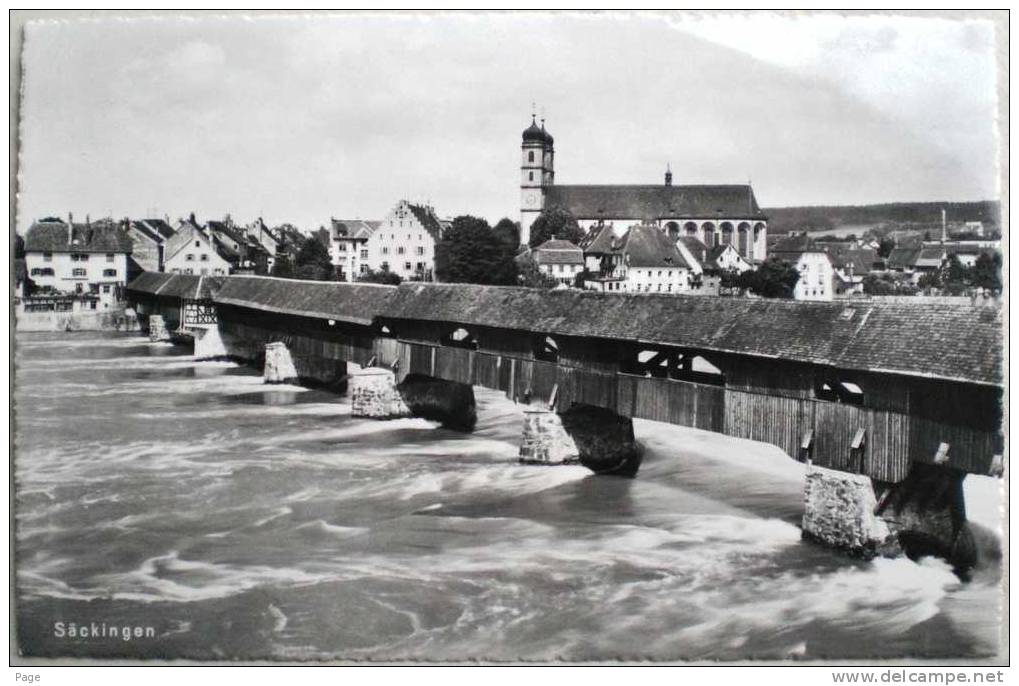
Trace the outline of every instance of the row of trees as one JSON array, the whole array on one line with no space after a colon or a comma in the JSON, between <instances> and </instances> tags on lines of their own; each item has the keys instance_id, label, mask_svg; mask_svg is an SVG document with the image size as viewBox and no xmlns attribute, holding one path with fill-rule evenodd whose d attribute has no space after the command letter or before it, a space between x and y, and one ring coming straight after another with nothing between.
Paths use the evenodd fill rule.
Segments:
<instances>
[{"instance_id":1,"label":"row of trees","mask_svg":"<svg viewBox=\"0 0 1019 686\"><path fill-rule=\"evenodd\" d=\"M923 275L918 282L920 289L927 291L934 289L947 295L963 295L974 289L983 289L999 293L1002 289L1001 273L1002 259L1000 254L982 253L971 268L963 265L955 255L950 255L940 269Z\"/></svg>"}]
</instances>

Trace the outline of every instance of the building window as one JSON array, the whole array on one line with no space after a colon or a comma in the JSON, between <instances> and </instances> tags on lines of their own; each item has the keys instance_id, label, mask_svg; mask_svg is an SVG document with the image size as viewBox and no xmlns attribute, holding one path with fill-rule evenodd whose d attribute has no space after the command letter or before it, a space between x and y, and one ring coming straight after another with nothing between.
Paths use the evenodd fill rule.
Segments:
<instances>
[{"instance_id":1,"label":"building window","mask_svg":"<svg viewBox=\"0 0 1019 686\"><path fill-rule=\"evenodd\" d=\"M103 276L106 277L116 277L117 275L117 270L115 269L105 269L103 272Z\"/></svg>"},{"instance_id":2,"label":"building window","mask_svg":"<svg viewBox=\"0 0 1019 686\"><path fill-rule=\"evenodd\" d=\"M107 253L106 256L106 262L110 263L114 262L115 257L114 253Z\"/></svg>"},{"instance_id":3,"label":"building window","mask_svg":"<svg viewBox=\"0 0 1019 686\"><path fill-rule=\"evenodd\" d=\"M411 271L412 267L411 263L410 262L406 262L405 261L404 266L405 271Z\"/></svg>"},{"instance_id":4,"label":"building window","mask_svg":"<svg viewBox=\"0 0 1019 686\"><path fill-rule=\"evenodd\" d=\"M43 255L43 260L46 262L51 262L53 257L51 252L44 252Z\"/></svg>"},{"instance_id":5,"label":"building window","mask_svg":"<svg viewBox=\"0 0 1019 686\"><path fill-rule=\"evenodd\" d=\"M425 254L424 247L420 246L419 245L416 249L416 254L420 256L422 256Z\"/></svg>"},{"instance_id":6,"label":"building window","mask_svg":"<svg viewBox=\"0 0 1019 686\"><path fill-rule=\"evenodd\" d=\"M389 271L389 265L388 261L383 261L381 265L381 270L384 271Z\"/></svg>"},{"instance_id":7,"label":"building window","mask_svg":"<svg viewBox=\"0 0 1019 686\"><path fill-rule=\"evenodd\" d=\"M534 153L533 151L529 151L528 156L528 161L530 162L534 162Z\"/></svg>"},{"instance_id":8,"label":"building window","mask_svg":"<svg viewBox=\"0 0 1019 686\"><path fill-rule=\"evenodd\" d=\"M195 243L195 247L201 247L200 241L196 240Z\"/></svg>"},{"instance_id":9,"label":"building window","mask_svg":"<svg viewBox=\"0 0 1019 686\"><path fill-rule=\"evenodd\" d=\"M382 247L381 252L382 255L388 255L389 253L389 248L387 247Z\"/></svg>"},{"instance_id":10,"label":"building window","mask_svg":"<svg viewBox=\"0 0 1019 686\"><path fill-rule=\"evenodd\" d=\"M344 243L339 243L337 248L339 252L347 252L347 245Z\"/></svg>"},{"instance_id":11,"label":"building window","mask_svg":"<svg viewBox=\"0 0 1019 686\"><path fill-rule=\"evenodd\" d=\"M361 274L367 274L369 270L369 266L365 264L361 264L360 266L360 270L359 270Z\"/></svg>"},{"instance_id":12,"label":"building window","mask_svg":"<svg viewBox=\"0 0 1019 686\"><path fill-rule=\"evenodd\" d=\"M368 250L363 248L360 252L360 256L363 260L368 258Z\"/></svg>"},{"instance_id":13,"label":"building window","mask_svg":"<svg viewBox=\"0 0 1019 686\"><path fill-rule=\"evenodd\" d=\"M193 275L193 269L189 267L184 270L184 274L191 275Z\"/></svg>"},{"instance_id":14,"label":"building window","mask_svg":"<svg viewBox=\"0 0 1019 686\"><path fill-rule=\"evenodd\" d=\"M417 262L417 271L423 272L425 268L425 263L421 262Z\"/></svg>"},{"instance_id":15,"label":"building window","mask_svg":"<svg viewBox=\"0 0 1019 686\"><path fill-rule=\"evenodd\" d=\"M72 261L88 261L89 257L88 254L80 254L74 253L71 257Z\"/></svg>"},{"instance_id":16,"label":"building window","mask_svg":"<svg viewBox=\"0 0 1019 686\"><path fill-rule=\"evenodd\" d=\"M102 292L106 294L110 293L110 289L111 289L110 285L106 284L102 286Z\"/></svg>"},{"instance_id":17,"label":"building window","mask_svg":"<svg viewBox=\"0 0 1019 686\"><path fill-rule=\"evenodd\" d=\"M529 181L533 181L533 172L529 172Z\"/></svg>"},{"instance_id":18,"label":"building window","mask_svg":"<svg viewBox=\"0 0 1019 686\"><path fill-rule=\"evenodd\" d=\"M403 246L399 246L397 249L398 254L401 255L405 254L405 247Z\"/></svg>"},{"instance_id":19,"label":"building window","mask_svg":"<svg viewBox=\"0 0 1019 686\"><path fill-rule=\"evenodd\" d=\"M72 270L72 275L75 277L85 277L86 275L86 270L81 268L76 268Z\"/></svg>"},{"instance_id":20,"label":"building window","mask_svg":"<svg viewBox=\"0 0 1019 686\"><path fill-rule=\"evenodd\" d=\"M200 260L203 261L208 261L208 254L202 253L200 256Z\"/></svg>"},{"instance_id":21,"label":"building window","mask_svg":"<svg viewBox=\"0 0 1019 686\"><path fill-rule=\"evenodd\" d=\"M190 253L185 256L186 261L194 261L194 254L193 254Z\"/></svg>"}]
</instances>

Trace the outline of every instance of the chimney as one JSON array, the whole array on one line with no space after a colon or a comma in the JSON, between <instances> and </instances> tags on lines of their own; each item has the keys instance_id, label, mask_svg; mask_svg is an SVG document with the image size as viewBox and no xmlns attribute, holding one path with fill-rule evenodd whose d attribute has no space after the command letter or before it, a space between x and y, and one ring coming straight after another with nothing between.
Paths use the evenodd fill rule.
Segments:
<instances>
[{"instance_id":1,"label":"chimney","mask_svg":"<svg viewBox=\"0 0 1019 686\"><path fill-rule=\"evenodd\" d=\"M67 242L70 247L73 239L73 213L68 212L68 227Z\"/></svg>"},{"instance_id":2,"label":"chimney","mask_svg":"<svg viewBox=\"0 0 1019 686\"><path fill-rule=\"evenodd\" d=\"M665 175L665 186L672 186L672 178L671 165L667 162L667 169Z\"/></svg>"},{"instance_id":3,"label":"chimney","mask_svg":"<svg viewBox=\"0 0 1019 686\"><path fill-rule=\"evenodd\" d=\"M947 242L947 228L946 211L943 207L942 212L942 235L941 242L943 243Z\"/></svg>"}]
</instances>

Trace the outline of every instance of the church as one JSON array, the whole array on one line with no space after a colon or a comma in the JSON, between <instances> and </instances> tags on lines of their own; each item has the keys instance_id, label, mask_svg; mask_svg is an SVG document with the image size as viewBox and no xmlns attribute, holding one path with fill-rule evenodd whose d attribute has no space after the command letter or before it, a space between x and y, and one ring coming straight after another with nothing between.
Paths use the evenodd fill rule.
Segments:
<instances>
[{"instance_id":1,"label":"church","mask_svg":"<svg viewBox=\"0 0 1019 686\"><path fill-rule=\"evenodd\" d=\"M726 185L673 185L671 169L667 169L662 185L556 185L554 181L554 140L542 121L540 127L532 114L532 124L522 133L521 198L521 244L528 244L531 226L543 210L557 207L569 211L585 231L600 224L613 226L615 234L621 235L633 224L655 225L675 240L685 236L696 238L709 247L732 245L739 255L752 262L764 261L766 254L767 218L759 207L750 184Z\"/></svg>"}]
</instances>

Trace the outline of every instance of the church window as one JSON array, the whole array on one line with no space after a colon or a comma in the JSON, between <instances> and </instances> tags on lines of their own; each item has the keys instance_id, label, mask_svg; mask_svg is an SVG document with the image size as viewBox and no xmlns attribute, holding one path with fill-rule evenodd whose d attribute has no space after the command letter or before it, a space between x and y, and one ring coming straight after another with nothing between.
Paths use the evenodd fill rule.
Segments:
<instances>
[{"instance_id":1,"label":"church window","mask_svg":"<svg viewBox=\"0 0 1019 686\"><path fill-rule=\"evenodd\" d=\"M530 162L534 162L534 153L533 151L529 151L528 156L528 161Z\"/></svg>"}]
</instances>

